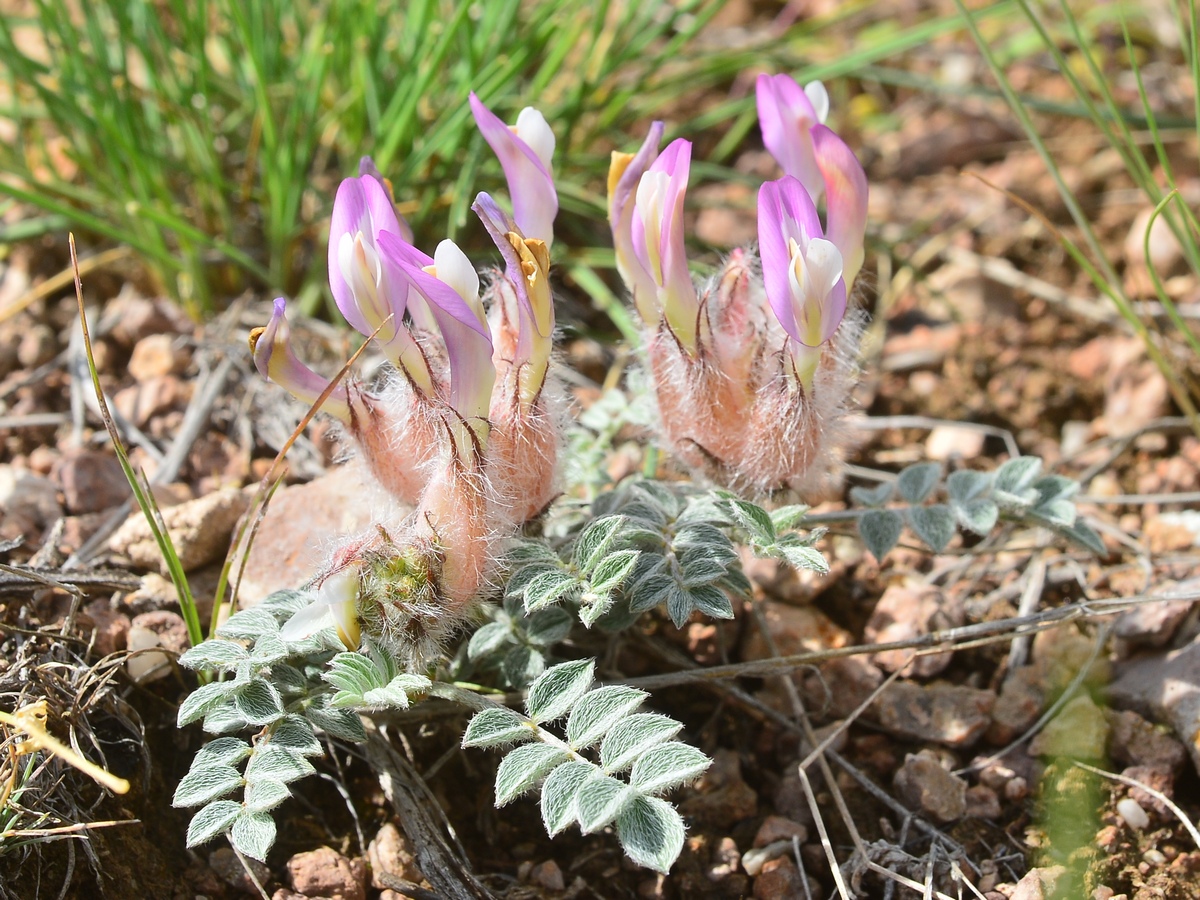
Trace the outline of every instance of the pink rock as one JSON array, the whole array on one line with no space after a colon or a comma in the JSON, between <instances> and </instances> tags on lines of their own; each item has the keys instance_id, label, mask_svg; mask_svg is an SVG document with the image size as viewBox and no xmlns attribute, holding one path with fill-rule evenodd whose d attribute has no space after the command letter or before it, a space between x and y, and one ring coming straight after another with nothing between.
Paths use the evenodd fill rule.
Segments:
<instances>
[{"instance_id":1,"label":"pink rock","mask_svg":"<svg viewBox=\"0 0 1200 900\"><path fill-rule=\"evenodd\" d=\"M1159 653L1144 655L1118 667L1116 678L1110 687L1109 697L1113 707L1132 708L1151 718L1163 717L1169 721L1192 757L1193 764L1200 768L1200 641L1195 641L1183 648L1166 654Z\"/></svg>"},{"instance_id":2,"label":"pink rock","mask_svg":"<svg viewBox=\"0 0 1200 900\"><path fill-rule=\"evenodd\" d=\"M143 427L154 417L183 406L190 396L190 387L177 377L170 374L153 378L118 391L112 399L119 413L139 428Z\"/></svg>"},{"instance_id":3,"label":"pink rock","mask_svg":"<svg viewBox=\"0 0 1200 900\"><path fill-rule=\"evenodd\" d=\"M962 625L965 618L961 600L947 595L933 585L891 585L885 590L865 628L864 637L869 643L884 643L916 639L931 632ZM874 653L871 659L886 672L893 672L912 661L907 673L920 678L930 677L943 671L950 663L952 656L950 652L919 657L913 660L911 650L898 649Z\"/></svg>"},{"instance_id":4,"label":"pink rock","mask_svg":"<svg viewBox=\"0 0 1200 900\"><path fill-rule=\"evenodd\" d=\"M225 558L236 523L248 507L249 498L242 490L226 489L161 511L184 572L189 572ZM146 569L157 569L166 576L169 572L144 515L136 509L109 541L109 548L114 552L128 557L136 566Z\"/></svg>"},{"instance_id":5,"label":"pink rock","mask_svg":"<svg viewBox=\"0 0 1200 900\"><path fill-rule=\"evenodd\" d=\"M356 462L333 469L308 484L286 486L277 491L260 526L248 560L239 594L241 606L252 606L272 592L286 588L298 588L311 579L327 562L330 551L342 536L360 531L370 524L374 488L364 470Z\"/></svg>"},{"instance_id":6,"label":"pink rock","mask_svg":"<svg viewBox=\"0 0 1200 900\"><path fill-rule=\"evenodd\" d=\"M1111 731L1109 753L1115 761L1126 765L1145 766L1166 771L1176 775L1180 774L1186 760L1186 750L1175 737L1151 723L1132 710L1106 712Z\"/></svg>"},{"instance_id":7,"label":"pink rock","mask_svg":"<svg viewBox=\"0 0 1200 900\"><path fill-rule=\"evenodd\" d=\"M1000 694L992 711L992 721L986 732L987 741L998 746L1004 746L1024 733L1038 719L1044 703L1043 676L1037 666L1022 666L1013 671L1002 685Z\"/></svg>"},{"instance_id":8,"label":"pink rock","mask_svg":"<svg viewBox=\"0 0 1200 900\"><path fill-rule=\"evenodd\" d=\"M107 600L95 600L88 604L83 611L85 616L90 619L94 630L94 649L97 655L103 657L125 648L127 636L132 622L125 614L111 608Z\"/></svg>"},{"instance_id":9,"label":"pink rock","mask_svg":"<svg viewBox=\"0 0 1200 900\"><path fill-rule=\"evenodd\" d=\"M994 820L999 818L1001 814L1001 809L998 796L994 790L982 784L972 786L967 788L965 798L966 806L965 813L966 817Z\"/></svg>"},{"instance_id":10,"label":"pink rock","mask_svg":"<svg viewBox=\"0 0 1200 900\"><path fill-rule=\"evenodd\" d=\"M927 686L906 682L897 682L889 687L873 706L878 723L887 732L905 740L930 741L952 747L966 747L974 743L988 727L996 697L993 692L958 685L936 684Z\"/></svg>"},{"instance_id":11,"label":"pink rock","mask_svg":"<svg viewBox=\"0 0 1200 900\"><path fill-rule=\"evenodd\" d=\"M908 754L903 764L894 777L894 786L901 801L912 810L944 823L954 821L962 817L966 811L966 782L943 767L935 755L924 750L917 754Z\"/></svg>"},{"instance_id":12,"label":"pink rock","mask_svg":"<svg viewBox=\"0 0 1200 900\"><path fill-rule=\"evenodd\" d=\"M68 511L76 515L97 512L119 504L131 496L131 489L119 462L114 455L88 450L70 450L57 460L51 470L51 478L61 486Z\"/></svg>"},{"instance_id":13,"label":"pink rock","mask_svg":"<svg viewBox=\"0 0 1200 900\"><path fill-rule=\"evenodd\" d=\"M531 882L551 891L561 891L565 889L565 881L561 869L554 860L548 860L534 866L530 871L529 878Z\"/></svg>"},{"instance_id":14,"label":"pink rock","mask_svg":"<svg viewBox=\"0 0 1200 900\"><path fill-rule=\"evenodd\" d=\"M423 875L417 865L415 854L405 835L393 824L389 822L383 824L368 848L368 859L373 873L372 886L382 888L386 886L377 878L377 873L384 872L390 875L418 884L423 880Z\"/></svg>"},{"instance_id":15,"label":"pink rock","mask_svg":"<svg viewBox=\"0 0 1200 900\"><path fill-rule=\"evenodd\" d=\"M760 848L781 840L791 840L794 836L803 844L807 839L807 830L804 825L786 817L775 815L771 815L766 818L754 837L753 844L754 848Z\"/></svg>"},{"instance_id":16,"label":"pink rock","mask_svg":"<svg viewBox=\"0 0 1200 900\"><path fill-rule=\"evenodd\" d=\"M790 857L784 856L766 862L763 866L761 872L754 880L753 897L757 900L803 900L805 894L801 874Z\"/></svg>"},{"instance_id":17,"label":"pink rock","mask_svg":"<svg viewBox=\"0 0 1200 900\"><path fill-rule=\"evenodd\" d=\"M1030 869L1018 883L1010 896L1010 900L1044 900L1055 895L1055 886L1058 880L1065 874L1066 870L1063 866Z\"/></svg>"},{"instance_id":18,"label":"pink rock","mask_svg":"<svg viewBox=\"0 0 1200 900\"><path fill-rule=\"evenodd\" d=\"M287 863L288 877L294 890L309 897L331 900L366 900L367 868L362 859L350 860L328 847L321 847L315 850L294 855Z\"/></svg>"},{"instance_id":19,"label":"pink rock","mask_svg":"<svg viewBox=\"0 0 1200 900\"><path fill-rule=\"evenodd\" d=\"M191 353L189 348L170 334L164 333L154 333L141 338L134 347L128 366L129 373L139 382L145 382L157 377L172 374L179 374L187 368L191 358Z\"/></svg>"}]
</instances>

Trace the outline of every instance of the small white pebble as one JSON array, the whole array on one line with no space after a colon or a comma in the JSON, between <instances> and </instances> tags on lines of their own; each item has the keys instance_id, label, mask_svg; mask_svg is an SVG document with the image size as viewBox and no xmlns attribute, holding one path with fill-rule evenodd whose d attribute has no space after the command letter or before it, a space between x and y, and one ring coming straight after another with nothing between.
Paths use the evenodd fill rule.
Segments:
<instances>
[{"instance_id":1,"label":"small white pebble","mask_svg":"<svg viewBox=\"0 0 1200 900\"><path fill-rule=\"evenodd\" d=\"M1142 856L1143 860L1153 866L1162 866L1166 861L1166 857L1161 851L1151 848L1144 852Z\"/></svg>"},{"instance_id":2,"label":"small white pebble","mask_svg":"<svg viewBox=\"0 0 1200 900\"><path fill-rule=\"evenodd\" d=\"M1128 797L1118 801L1116 807L1118 813L1130 827L1136 830L1143 830L1149 826L1150 821L1148 815L1136 801Z\"/></svg>"}]
</instances>

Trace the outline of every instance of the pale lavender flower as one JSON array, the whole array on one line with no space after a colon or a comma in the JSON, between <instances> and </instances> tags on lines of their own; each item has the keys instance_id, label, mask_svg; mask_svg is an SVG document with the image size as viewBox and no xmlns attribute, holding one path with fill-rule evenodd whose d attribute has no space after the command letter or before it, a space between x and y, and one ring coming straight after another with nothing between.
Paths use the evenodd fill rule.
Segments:
<instances>
[{"instance_id":1,"label":"pale lavender flower","mask_svg":"<svg viewBox=\"0 0 1200 900\"><path fill-rule=\"evenodd\" d=\"M480 131L499 159L505 174L513 207L513 216L521 234L527 238L542 240L549 247L553 241L553 223L558 210L558 199L552 176L552 158L555 147L555 137L542 114L532 107L525 107L519 114L515 125L509 126L487 108L472 91L470 95L470 105Z\"/></svg>"},{"instance_id":2,"label":"pale lavender flower","mask_svg":"<svg viewBox=\"0 0 1200 900\"><path fill-rule=\"evenodd\" d=\"M404 370L421 390L430 391L433 385L427 361L404 321L410 284L400 268L400 255L382 252L379 241L382 232L399 236L403 233L390 196L381 181L371 174L343 180L338 189L332 215L328 254L330 287L339 309L352 327L367 336L376 335L376 340L392 362ZM407 256L426 264L433 261L405 241L403 245ZM415 309L409 315L416 318L420 311Z\"/></svg>"},{"instance_id":3,"label":"pale lavender flower","mask_svg":"<svg viewBox=\"0 0 1200 900\"><path fill-rule=\"evenodd\" d=\"M699 302L687 263L683 229L683 207L690 166L691 142L677 138L658 156L638 182L631 228L631 239L637 259L656 287L658 304L667 323L678 341L691 353L696 352Z\"/></svg>"},{"instance_id":4,"label":"pale lavender flower","mask_svg":"<svg viewBox=\"0 0 1200 900\"><path fill-rule=\"evenodd\" d=\"M772 310L787 335L800 346L792 345L801 382L808 386L818 357L802 349L815 350L831 339L845 315L847 302L841 251L824 237L815 206L801 183L786 174L782 179L764 184L760 190L758 209L759 241L765 291Z\"/></svg>"},{"instance_id":5,"label":"pale lavender flower","mask_svg":"<svg viewBox=\"0 0 1200 900\"><path fill-rule=\"evenodd\" d=\"M633 226L635 193L642 177L657 157L665 126L659 120L652 124L643 146L634 154L612 151L608 182L609 217L618 272L632 293L635 304L642 319L648 325L657 325L660 315L657 303L657 285L638 258L633 243Z\"/></svg>"},{"instance_id":6,"label":"pale lavender flower","mask_svg":"<svg viewBox=\"0 0 1200 900\"><path fill-rule=\"evenodd\" d=\"M756 101L764 144L787 174L800 181L814 201L819 200L824 188L822 175L817 162L812 133L813 127L824 124L829 108L828 94L821 82L812 82L803 89L789 76L760 74L756 84Z\"/></svg>"}]
</instances>

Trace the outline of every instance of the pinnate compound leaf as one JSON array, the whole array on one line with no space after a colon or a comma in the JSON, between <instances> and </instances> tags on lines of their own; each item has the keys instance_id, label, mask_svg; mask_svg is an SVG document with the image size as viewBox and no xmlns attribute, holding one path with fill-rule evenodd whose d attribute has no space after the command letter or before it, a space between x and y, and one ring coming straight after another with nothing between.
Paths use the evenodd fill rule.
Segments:
<instances>
[{"instance_id":1,"label":"pinnate compound leaf","mask_svg":"<svg viewBox=\"0 0 1200 900\"><path fill-rule=\"evenodd\" d=\"M853 502L861 506L872 507L881 507L892 498L896 486L894 481L884 481L872 488L857 486L851 488L850 495Z\"/></svg>"},{"instance_id":2,"label":"pinnate compound leaf","mask_svg":"<svg viewBox=\"0 0 1200 900\"><path fill-rule=\"evenodd\" d=\"M497 621L488 623L479 628L472 636L468 644L467 651L468 658L472 661L477 661L493 654L512 643L515 638L509 621Z\"/></svg>"},{"instance_id":3,"label":"pinnate compound leaf","mask_svg":"<svg viewBox=\"0 0 1200 900\"><path fill-rule=\"evenodd\" d=\"M193 767L178 784L171 804L176 807L184 807L199 806L222 797L241 787L243 780L241 774L231 765L215 765L196 768L193 762Z\"/></svg>"},{"instance_id":4,"label":"pinnate compound leaf","mask_svg":"<svg viewBox=\"0 0 1200 900\"><path fill-rule=\"evenodd\" d=\"M230 839L233 846L243 854L264 863L276 836L276 825L272 816L268 812L245 810L235 820L230 832Z\"/></svg>"},{"instance_id":5,"label":"pinnate compound leaf","mask_svg":"<svg viewBox=\"0 0 1200 900\"><path fill-rule=\"evenodd\" d=\"M567 759L567 752L542 743L533 743L520 746L512 751L503 759L498 768L496 779L496 806L501 807L534 786L553 769Z\"/></svg>"},{"instance_id":6,"label":"pinnate compound leaf","mask_svg":"<svg viewBox=\"0 0 1200 900\"><path fill-rule=\"evenodd\" d=\"M279 719L284 713L282 699L276 687L265 679L255 678L245 685L234 697L234 704L237 711L248 723L255 725L266 725Z\"/></svg>"},{"instance_id":7,"label":"pinnate compound leaf","mask_svg":"<svg viewBox=\"0 0 1200 900\"><path fill-rule=\"evenodd\" d=\"M827 574L830 570L828 562L821 552L812 546L781 544L775 546L775 555L782 558L795 568L813 571L819 574Z\"/></svg>"},{"instance_id":8,"label":"pinnate compound leaf","mask_svg":"<svg viewBox=\"0 0 1200 900\"><path fill-rule=\"evenodd\" d=\"M994 489L1006 493L1021 496L1028 487L1037 479L1041 472L1043 463L1040 458L1032 456L1019 456L1007 461L995 472Z\"/></svg>"},{"instance_id":9,"label":"pinnate compound leaf","mask_svg":"<svg viewBox=\"0 0 1200 900\"><path fill-rule=\"evenodd\" d=\"M990 489L993 476L988 473L969 470L961 470L951 473L947 479L947 486L949 497L954 504L965 504L983 495Z\"/></svg>"},{"instance_id":10,"label":"pinnate compound leaf","mask_svg":"<svg viewBox=\"0 0 1200 900\"><path fill-rule=\"evenodd\" d=\"M518 645L507 653L501 665L501 670L508 683L516 688L525 687L545 672L545 659L542 653L532 647L524 645Z\"/></svg>"},{"instance_id":11,"label":"pinnate compound leaf","mask_svg":"<svg viewBox=\"0 0 1200 900\"><path fill-rule=\"evenodd\" d=\"M527 721L514 711L501 707L491 707L479 711L471 719L465 731L462 742L462 747L490 747L520 742L532 739L535 734Z\"/></svg>"},{"instance_id":12,"label":"pinnate compound leaf","mask_svg":"<svg viewBox=\"0 0 1200 900\"><path fill-rule=\"evenodd\" d=\"M582 697L572 710L566 726L566 737L571 748L578 751L589 747L604 737L611 727L638 707L649 695L645 692L634 688L618 685L606 685L591 691Z\"/></svg>"},{"instance_id":13,"label":"pinnate compound leaf","mask_svg":"<svg viewBox=\"0 0 1200 900\"><path fill-rule=\"evenodd\" d=\"M654 713L638 713L625 718L614 725L602 741L600 755L602 768L606 773L613 774L627 768L646 752L675 736L682 728L682 724L666 716Z\"/></svg>"},{"instance_id":14,"label":"pinnate compound leaf","mask_svg":"<svg viewBox=\"0 0 1200 900\"><path fill-rule=\"evenodd\" d=\"M1074 525L1077 515L1075 504L1070 499L1054 499L1042 503L1033 510L1033 516L1057 528L1069 528Z\"/></svg>"},{"instance_id":15,"label":"pinnate compound leaf","mask_svg":"<svg viewBox=\"0 0 1200 900\"><path fill-rule=\"evenodd\" d=\"M903 519L895 510L879 509L866 511L859 519L858 524L859 535L868 549L878 560L882 560L898 541L903 527Z\"/></svg>"},{"instance_id":16,"label":"pinnate compound leaf","mask_svg":"<svg viewBox=\"0 0 1200 900\"><path fill-rule=\"evenodd\" d=\"M703 585L709 585L725 576L728 567L717 559L710 557L697 556L688 560L682 567L681 587L691 588Z\"/></svg>"},{"instance_id":17,"label":"pinnate compound leaf","mask_svg":"<svg viewBox=\"0 0 1200 900\"><path fill-rule=\"evenodd\" d=\"M941 552L954 536L956 528L955 516L949 507L943 504L932 504L934 505L913 507L909 511L910 522L915 533L936 553Z\"/></svg>"},{"instance_id":18,"label":"pinnate compound leaf","mask_svg":"<svg viewBox=\"0 0 1200 900\"><path fill-rule=\"evenodd\" d=\"M999 516L999 508L991 499L979 499L953 504L954 512L962 526L973 533L983 536L989 534L996 524Z\"/></svg>"},{"instance_id":19,"label":"pinnate compound leaf","mask_svg":"<svg viewBox=\"0 0 1200 900\"><path fill-rule=\"evenodd\" d=\"M561 764L553 770L543 783L540 804L544 827L550 837L554 837L572 824L577 821L577 812L576 799L580 786L596 771L594 766L586 762L575 760Z\"/></svg>"},{"instance_id":20,"label":"pinnate compound leaf","mask_svg":"<svg viewBox=\"0 0 1200 900\"><path fill-rule=\"evenodd\" d=\"M1083 520L1078 518L1071 527L1060 529L1060 533L1087 549L1096 554L1102 556L1106 555L1108 551L1099 535Z\"/></svg>"},{"instance_id":21,"label":"pinnate compound leaf","mask_svg":"<svg viewBox=\"0 0 1200 900\"><path fill-rule=\"evenodd\" d=\"M269 780L248 784L245 794L245 801L247 808L253 811L267 811L279 805L291 796L290 790L285 783Z\"/></svg>"},{"instance_id":22,"label":"pinnate compound leaf","mask_svg":"<svg viewBox=\"0 0 1200 900\"><path fill-rule=\"evenodd\" d=\"M800 525L810 509L808 505L788 505L772 511L770 515L772 522L777 534L793 529Z\"/></svg>"},{"instance_id":23,"label":"pinnate compound leaf","mask_svg":"<svg viewBox=\"0 0 1200 900\"><path fill-rule=\"evenodd\" d=\"M218 639L208 639L187 650L179 659L179 664L186 668L225 672L234 671L242 660L247 659L249 654L244 646L233 641Z\"/></svg>"},{"instance_id":24,"label":"pinnate compound leaf","mask_svg":"<svg viewBox=\"0 0 1200 900\"><path fill-rule=\"evenodd\" d=\"M518 569L509 579L505 588L505 597L524 596L526 589L531 581L538 576L551 572L563 572L562 563L555 557L552 561L541 560L527 564Z\"/></svg>"},{"instance_id":25,"label":"pinnate compound leaf","mask_svg":"<svg viewBox=\"0 0 1200 900\"><path fill-rule=\"evenodd\" d=\"M386 679L373 661L363 654L355 652L340 652L332 659L322 677L327 682L345 693L360 696L374 688L381 687L386 683Z\"/></svg>"},{"instance_id":26,"label":"pinnate compound leaf","mask_svg":"<svg viewBox=\"0 0 1200 900\"><path fill-rule=\"evenodd\" d=\"M525 607L528 612L536 611L564 599L570 594L578 590L581 585L577 577L558 568L536 575L525 587Z\"/></svg>"},{"instance_id":27,"label":"pinnate compound leaf","mask_svg":"<svg viewBox=\"0 0 1200 900\"><path fill-rule=\"evenodd\" d=\"M712 585L698 585L687 590L693 608L712 618L721 619L734 619L734 612L731 601L724 591Z\"/></svg>"},{"instance_id":28,"label":"pinnate compound leaf","mask_svg":"<svg viewBox=\"0 0 1200 900\"><path fill-rule=\"evenodd\" d=\"M530 643L540 647L549 647L563 640L569 635L575 621L567 610L559 608L549 608L534 613L524 622L525 636Z\"/></svg>"},{"instance_id":29,"label":"pinnate compound leaf","mask_svg":"<svg viewBox=\"0 0 1200 900\"><path fill-rule=\"evenodd\" d=\"M610 594L602 595L585 595L586 602L579 610L579 618L582 624L589 629L612 609L614 602Z\"/></svg>"},{"instance_id":30,"label":"pinnate compound leaf","mask_svg":"<svg viewBox=\"0 0 1200 900\"><path fill-rule=\"evenodd\" d=\"M736 498L729 498L725 504L737 525L743 529L751 540L760 544L770 544L776 541L776 528L771 516L768 512L755 504Z\"/></svg>"},{"instance_id":31,"label":"pinnate compound leaf","mask_svg":"<svg viewBox=\"0 0 1200 900\"><path fill-rule=\"evenodd\" d=\"M249 756L251 752L251 747L249 743L239 738L226 736L215 739L207 744L197 753L190 767L194 770L210 766L235 766Z\"/></svg>"},{"instance_id":32,"label":"pinnate compound leaf","mask_svg":"<svg viewBox=\"0 0 1200 900\"><path fill-rule=\"evenodd\" d=\"M610 824L637 795L636 791L624 782L595 770L592 775L579 787L576 797L576 810L581 830L584 834L592 833Z\"/></svg>"},{"instance_id":33,"label":"pinnate compound leaf","mask_svg":"<svg viewBox=\"0 0 1200 900\"><path fill-rule=\"evenodd\" d=\"M205 714L202 726L204 731L214 734L222 734L244 730L251 724L239 713L231 699L228 703L219 704L209 709Z\"/></svg>"},{"instance_id":34,"label":"pinnate compound leaf","mask_svg":"<svg viewBox=\"0 0 1200 900\"><path fill-rule=\"evenodd\" d=\"M576 542L571 556L576 567L585 577L589 575L618 537L622 528L626 523L626 518L621 515L598 518L586 527Z\"/></svg>"},{"instance_id":35,"label":"pinnate compound leaf","mask_svg":"<svg viewBox=\"0 0 1200 900\"><path fill-rule=\"evenodd\" d=\"M181 728L205 716L208 712L228 699L241 686L235 682L214 682L199 687L186 698L181 705L177 715L177 725Z\"/></svg>"},{"instance_id":36,"label":"pinnate compound leaf","mask_svg":"<svg viewBox=\"0 0 1200 900\"><path fill-rule=\"evenodd\" d=\"M189 824L186 839L186 845L189 849L204 843L228 830L234 821L241 813L243 809L242 803L230 800L220 800L209 804L197 812Z\"/></svg>"},{"instance_id":37,"label":"pinnate compound leaf","mask_svg":"<svg viewBox=\"0 0 1200 900\"><path fill-rule=\"evenodd\" d=\"M526 702L527 713L535 723L540 724L556 720L568 712L590 687L594 676L594 660L586 659L562 663L547 670L529 686Z\"/></svg>"},{"instance_id":38,"label":"pinnate compound leaf","mask_svg":"<svg viewBox=\"0 0 1200 900\"><path fill-rule=\"evenodd\" d=\"M712 760L696 748L684 743L669 741L642 755L635 763L630 774L630 785L641 793L650 795L664 793L677 786L695 779L711 765Z\"/></svg>"},{"instance_id":39,"label":"pinnate compound leaf","mask_svg":"<svg viewBox=\"0 0 1200 900\"><path fill-rule=\"evenodd\" d=\"M897 479L897 487L902 497L911 504L919 504L928 498L937 484L941 477L941 468L940 464L933 462L910 465L902 470Z\"/></svg>"},{"instance_id":40,"label":"pinnate compound leaf","mask_svg":"<svg viewBox=\"0 0 1200 900\"><path fill-rule=\"evenodd\" d=\"M599 594L614 591L620 586L633 570L640 555L640 550L620 550L606 556L598 562L591 574L589 581L593 592Z\"/></svg>"},{"instance_id":41,"label":"pinnate compound leaf","mask_svg":"<svg viewBox=\"0 0 1200 900\"><path fill-rule=\"evenodd\" d=\"M245 779L249 784L269 780L285 783L305 777L315 772L314 767L304 756L286 747L271 743L259 748L252 756L246 770Z\"/></svg>"},{"instance_id":42,"label":"pinnate compound leaf","mask_svg":"<svg viewBox=\"0 0 1200 900\"><path fill-rule=\"evenodd\" d=\"M366 741L366 733L359 716L350 710L342 709L332 709L322 706L313 706L305 709L305 716L311 724L333 738L358 742Z\"/></svg>"},{"instance_id":43,"label":"pinnate compound leaf","mask_svg":"<svg viewBox=\"0 0 1200 900\"><path fill-rule=\"evenodd\" d=\"M301 716L292 714L287 716L273 728L270 737L270 743L279 746L284 747L302 756L315 757L323 755L323 750L314 733L312 726Z\"/></svg>"},{"instance_id":44,"label":"pinnate compound leaf","mask_svg":"<svg viewBox=\"0 0 1200 900\"><path fill-rule=\"evenodd\" d=\"M665 874L680 854L685 838L685 830L681 816L670 803L654 797L638 796L618 815L616 824L618 840L630 859L637 864Z\"/></svg>"},{"instance_id":45,"label":"pinnate compound leaf","mask_svg":"<svg viewBox=\"0 0 1200 900\"><path fill-rule=\"evenodd\" d=\"M260 606L235 613L218 628L216 633L219 637L248 640L254 640L265 634L278 634L281 625L271 611L264 609Z\"/></svg>"}]
</instances>

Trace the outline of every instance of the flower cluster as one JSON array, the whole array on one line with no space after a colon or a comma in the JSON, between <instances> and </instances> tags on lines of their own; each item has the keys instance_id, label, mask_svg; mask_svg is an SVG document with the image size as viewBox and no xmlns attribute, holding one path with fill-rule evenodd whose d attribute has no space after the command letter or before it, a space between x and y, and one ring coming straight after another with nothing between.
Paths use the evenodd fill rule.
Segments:
<instances>
[{"instance_id":1,"label":"flower cluster","mask_svg":"<svg viewBox=\"0 0 1200 900\"><path fill-rule=\"evenodd\" d=\"M689 271L684 242L683 209L692 145L680 138L658 153L664 128L656 122L637 154L614 152L609 177L609 211L618 268L632 294L644 327L644 349L658 403L663 438L673 452L701 474L737 489L763 493L789 487L803 493L818 489L830 478L854 374L853 358L859 330L855 317L847 317L847 295L863 263L868 188L864 171L844 141L824 124L830 102L819 81L802 88L787 75L758 77L757 104L764 143L785 172L782 178L762 184L758 197L758 260L751 250L736 250L716 276L698 291ZM824 199L824 225L816 207Z\"/></svg>"},{"instance_id":2,"label":"flower cluster","mask_svg":"<svg viewBox=\"0 0 1200 900\"><path fill-rule=\"evenodd\" d=\"M339 310L352 327L375 342L394 366L395 375L375 391L351 378L335 387L300 361L290 345L285 300L276 300L271 323L251 335L252 354L259 372L310 405L328 392L322 409L340 420L381 487L398 502L368 533L355 537L337 552L319 584L318 602L293 617L285 630L291 638L311 632L332 617L346 646L357 648L365 632L399 658L418 663L428 658L463 618L494 573L497 542L553 500L560 428L548 382L555 317L548 280L557 198L550 168L556 139L540 112L527 107L510 128L471 94L471 107L481 132L502 163L512 200L513 216L481 192L473 206L505 262L481 298L479 276L459 246L445 239L431 256L414 246L412 232L396 211L390 188L368 158L361 162L359 176L342 181L335 199L328 250L331 289Z\"/></svg>"}]
</instances>

